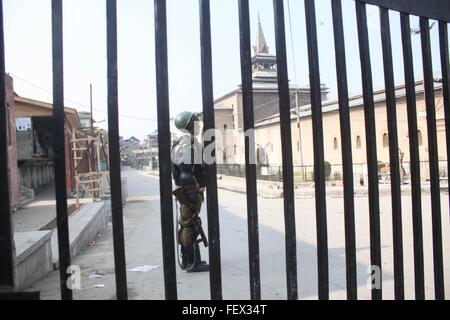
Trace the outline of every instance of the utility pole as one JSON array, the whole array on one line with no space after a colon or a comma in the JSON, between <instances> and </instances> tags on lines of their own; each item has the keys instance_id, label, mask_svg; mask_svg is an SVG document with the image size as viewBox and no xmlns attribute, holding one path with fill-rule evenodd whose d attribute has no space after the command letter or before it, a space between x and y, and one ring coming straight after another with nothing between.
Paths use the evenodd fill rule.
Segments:
<instances>
[{"instance_id":1,"label":"utility pole","mask_svg":"<svg viewBox=\"0 0 450 320\"><path fill-rule=\"evenodd\" d=\"M93 87L91 82L90 87L90 112L91 120L90 118L91 128L91 133L93 136L94 131L93 122Z\"/></svg>"},{"instance_id":2,"label":"utility pole","mask_svg":"<svg viewBox=\"0 0 450 320\"><path fill-rule=\"evenodd\" d=\"M93 87L91 82L90 87L90 117L91 133L91 137L94 137L93 117ZM94 169L95 165L94 164L94 158L95 160L94 154L92 149L90 149L89 152L91 160L92 169ZM98 171L100 171L100 167L96 169L98 169ZM98 147L98 142L97 145Z\"/></svg>"},{"instance_id":3,"label":"utility pole","mask_svg":"<svg viewBox=\"0 0 450 320\"><path fill-rule=\"evenodd\" d=\"M298 89L296 88L295 94L296 112L297 122L297 126L299 138L298 144L300 145L298 147L300 155L301 169L303 182L306 181L304 166L303 152L302 149L302 139L300 123L300 117L299 112L300 112L299 108L298 99Z\"/></svg>"}]
</instances>

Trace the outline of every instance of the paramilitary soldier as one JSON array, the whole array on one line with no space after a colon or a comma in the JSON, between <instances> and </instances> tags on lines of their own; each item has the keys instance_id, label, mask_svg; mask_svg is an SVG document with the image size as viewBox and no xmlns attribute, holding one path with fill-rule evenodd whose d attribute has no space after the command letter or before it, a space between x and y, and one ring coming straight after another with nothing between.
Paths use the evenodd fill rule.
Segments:
<instances>
[{"instance_id":1,"label":"paramilitary soldier","mask_svg":"<svg viewBox=\"0 0 450 320\"><path fill-rule=\"evenodd\" d=\"M206 175L203 163L202 146L196 139L196 134L199 130L200 117L198 113L182 112L175 118L175 126L181 131L185 133L172 148L172 168L174 180L176 185L181 188L189 204L181 203L179 222L180 228L178 232L178 241L181 247L181 268L189 272L202 272L209 271L209 266L206 262L201 260L199 242L199 230L195 226L198 221L200 212L204 198L204 192L206 185Z\"/></svg>"}]
</instances>

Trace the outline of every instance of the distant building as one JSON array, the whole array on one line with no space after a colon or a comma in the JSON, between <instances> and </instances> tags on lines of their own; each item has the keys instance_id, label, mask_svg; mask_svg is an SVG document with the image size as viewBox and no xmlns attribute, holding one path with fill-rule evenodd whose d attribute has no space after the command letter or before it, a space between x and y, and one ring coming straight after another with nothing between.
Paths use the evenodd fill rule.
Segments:
<instances>
[{"instance_id":1,"label":"distant building","mask_svg":"<svg viewBox=\"0 0 450 320\"><path fill-rule=\"evenodd\" d=\"M279 94L277 82L277 71L276 56L270 54L259 22L254 56L252 60L253 70L253 86L256 152L256 162L259 167L259 175L277 175L281 178L282 164L282 142L287 137L280 137ZM242 88L240 87L215 101L216 129L221 131L223 140L217 143L218 173L242 175L242 167L245 163L245 150L243 126ZM298 87L291 84L291 135L295 178L313 179L314 151L309 87ZM340 132L339 101L328 101L328 88L322 84L324 148L325 161L329 162L332 167L331 179L342 180L342 154ZM356 180L365 179L367 174L364 111L364 103L362 95L349 97L350 105L352 152ZM386 95L384 90L374 91L376 127L377 150L379 165L389 171L389 134L387 124ZM397 114L398 122L399 156L402 161L402 171L406 177L409 173L409 138L405 86L400 84L396 89ZM416 82L416 98L418 117L418 136L422 179L426 180L430 178L428 163L428 136L423 82ZM446 164L445 123L441 83L435 86L438 145L441 175L447 175ZM229 129L233 134L222 134Z\"/></svg>"},{"instance_id":2,"label":"distant building","mask_svg":"<svg viewBox=\"0 0 450 320\"><path fill-rule=\"evenodd\" d=\"M260 21L257 28L256 44L254 47L254 55L252 59L253 77L253 89L254 113L255 123L279 113L279 98L276 56L270 53ZM231 129L239 131L243 130L242 85L234 90L215 100L214 105L215 111L216 129L224 131ZM310 104L310 88L297 86L296 84L290 84L290 92L291 108L294 110L298 107ZM218 146L217 151L219 156L221 154L223 163L228 163L230 154L232 154L234 159L243 153L237 150L243 150L244 146L243 139L233 138L232 144L230 141L224 141L224 146ZM322 99L327 101L328 93L328 88L322 84ZM237 160L241 162L245 161L245 157Z\"/></svg>"},{"instance_id":3,"label":"distant building","mask_svg":"<svg viewBox=\"0 0 450 320\"><path fill-rule=\"evenodd\" d=\"M12 206L16 208L19 204L21 191L28 189L38 191L45 186L54 182L54 165L55 153L53 147L54 143L53 128L53 105L48 103L19 96L14 91L12 78L8 74L6 78L7 86L7 115L9 119L8 124L9 160ZM75 189L75 182L74 178L75 172L71 139L73 130L81 130L81 123L76 109L64 107L65 118L64 125L66 180L67 193L72 194Z\"/></svg>"},{"instance_id":4,"label":"distant building","mask_svg":"<svg viewBox=\"0 0 450 320\"><path fill-rule=\"evenodd\" d=\"M128 139L124 140L122 140L122 144L125 145L138 145L142 142L140 140L133 136Z\"/></svg>"},{"instance_id":5,"label":"distant building","mask_svg":"<svg viewBox=\"0 0 450 320\"><path fill-rule=\"evenodd\" d=\"M55 155L53 147L54 143L53 130L53 105L44 102L22 97L15 95L14 99L15 103L17 146L17 154L20 176L20 183L25 186L34 189L38 189L47 183L53 181L53 163ZM76 109L64 107L65 119L65 145L66 175L67 191L69 194L73 191L75 186L74 176L75 170L74 166L72 146L70 142L74 130L81 130L81 123ZM36 172L44 171L40 178L36 178ZM26 127L22 126L26 123Z\"/></svg>"},{"instance_id":6,"label":"distant building","mask_svg":"<svg viewBox=\"0 0 450 320\"><path fill-rule=\"evenodd\" d=\"M128 166L138 169L142 169L146 167L151 170L156 170L159 166L159 159L158 155L159 151L158 135L158 131L154 131L154 132L148 135L142 142L138 139L134 137L130 137L129 139L121 139L120 143L121 149L121 154L122 164ZM171 133L171 142L176 141L177 137L174 133Z\"/></svg>"},{"instance_id":7,"label":"distant building","mask_svg":"<svg viewBox=\"0 0 450 320\"><path fill-rule=\"evenodd\" d=\"M280 118L278 114L259 121L255 125L255 137L257 149L257 165L268 175L279 174L282 166L280 123ZM295 175L299 178L303 167L306 179L312 180L314 161L311 110L311 105L300 107L300 131L297 125L297 114L291 114L291 124L293 159ZM331 179L342 180L342 150L340 130L339 101L334 101L323 102L323 131L325 160L332 165ZM351 127L352 151L355 179L356 184L365 179L367 168L366 156L367 152L364 113L364 103L362 95L349 97ZM389 153L389 136L387 120L386 95L384 90L374 91L376 130L376 137L377 143L372 147L377 149L377 155L380 167L385 165L387 172L390 160ZM428 135L423 82L419 80L416 84L416 94L419 155L421 163L421 176L424 181L430 178L429 170ZM397 131L399 144L399 154L402 161L402 170L408 176L410 172L409 167L409 137L405 85L396 86ZM438 140L438 152L440 172L441 176L447 176L447 160L445 132L445 123L442 93L442 84L435 85L436 121ZM245 154L243 149L238 149L235 163L242 165L246 163L242 160Z\"/></svg>"},{"instance_id":8,"label":"distant building","mask_svg":"<svg viewBox=\"0 0 450 320\"><path fill-rule=\"evenodd\" d=\"M123 165L130 166L134 166L135 162L135 155L134 151L140 150L142 149L141 145L141 141L133 136L128 139L123 139L120 141L120 145L121 159Z\"/></svg>"},{"instance_id":9,"label":"distant building","mask_svg":"<svg viewBox=\"0 0 450 320\"><path fill-rule=\"evenodd\" d=\"M158 148L158 131L154 131L153 133L149 134L143 142L143 147L147 149Z\"/></svg>"},{"instance_id":10,"label":"distant building","mask_svg":"<svg viewBox=\"0 0 450 320\"><path fill-rule=\"evenodd\" d=\"M146 149L158 149L159 146L158 141L158 132L157 130L152 133L148 135L147 136L142 143L142 147ZM171 139L172 143L175 141L177 141L179 137L175 133L171 133Z\"/></svg>"}]
</instances>

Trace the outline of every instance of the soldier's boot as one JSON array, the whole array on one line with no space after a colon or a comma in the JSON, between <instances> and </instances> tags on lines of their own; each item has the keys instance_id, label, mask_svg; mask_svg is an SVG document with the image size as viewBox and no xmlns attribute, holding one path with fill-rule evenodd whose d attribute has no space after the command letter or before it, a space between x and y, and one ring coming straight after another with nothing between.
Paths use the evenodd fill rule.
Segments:
<instances>
[{"instance_id":1,"label":"soldier's boot","mask_svg":"<svg viewBox=\"0 0 450 320\"><path fill-rule=\"evenodd\" d=\"M194 267L195 265L195 256L194 249L193 245L189 245L189 246L184 248L185 256L186 266L185 270L188 271Z\"/></svg>"},{"instance_id":2,"label":"soldier's boot","mask_svg":"<svg viewBox=\"0 0 450 320\"><path fill-rule=\"evenodd\" d=\"M193 262L190 267L186 268L188 273L201 272L205 272L209 271L209 264L206 263L206 261L202 261L201 258L200 248L198 244L196 244L192 246L192 251L194 258Z\"/></svg>"},{"instance_id":3,"label":"soldier's boot","mask_svg":"<svg viewBox=\"0 0 450 320\"><path fill-rule=\"evenodd\" d=\"M180 249L181 254L181 258L182 258L181 262L181 266L180 266L182 270L186 270L188 265L188 251L185 247L181 245L181 251Z\"/></svg>"},{"instance_id":4,"label":"soldier's boot","mask_svg":"<svg viewBox=\"0 0 450 320\"><path fill-rule=\"evenodd\" d=\"M195 255L195 259L196 257L197 264L207 264L207 262L206 261L202 261L201 258L201 253L199 244L198 243L194 245L195 251L194 249Z\"/></svg>"}]
</instances>

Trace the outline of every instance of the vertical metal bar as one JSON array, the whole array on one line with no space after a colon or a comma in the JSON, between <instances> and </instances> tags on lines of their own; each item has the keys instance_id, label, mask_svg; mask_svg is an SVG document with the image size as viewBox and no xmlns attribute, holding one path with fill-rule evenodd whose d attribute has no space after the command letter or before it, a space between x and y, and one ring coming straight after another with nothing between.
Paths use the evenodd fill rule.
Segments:
<instances>
[{"instance_id":1,"label":"vertical metal bar","mask_svg":"<svg viewBox=\"0 0 450 320\"><path fill-rule=\"evenodd\" d=\"M210 243L209 252L211 269L210 274L211 300L222 300L222 294L221 264L220 247L220 239L219 216L217 190L217 175L216 160L214 163L207 166L208 179L207 196L208 228ZM201 52L202 88L203 104L204 130L215 130L213 88L212 59L211 45L210 0L199 0L200 8L200 32ZM211 147L211 145L215 145L215 140L213 137L212 141L205 141L205 148ZM215 158L215 150L213 156Z\"/></svg>"},{"instance_id":2,"label":"vertical metal bar","mask_svg":"<svg viewBox=\"0 0 450 320\"><path fill-rule=\"evenodd\" d=\"M366 4L356 0L356 7L358 31L359 45L361 64L362 79L366 136L366 143L369 189L370 232L371 262L372 268L379 268L381 277L382 264L381 259L380 218L379 199L378 170L376 140L375 117L373 90L373 85L367 24ZM381 300L382 296L382 281L380 281L380 288L372 287L372 299L377 300Z\"/></svg>"},{"instance_id":3,"label":"vertical metal bar","mask_svg":"<svg viewBox=\"0 0 450 320\"><path fill-rule=\"evenodd\" d=\"M313 138L314 162L315 195L316 217L317 228L318 282L319 300L329 300L329 281L328 258L328 247L327 224L326 201L324 153L323 131L322 110L321 91L320 72L318 51L316 17L314 0L305 0L305 8L307 32L307 42L308 50L310 79Z\"/></svg>"},{"instance_id":4,"label":"vertical metal bar","mask_svg":"<svg viewBox=\"0 0 450 320\"><path fill-rule=\"evenodd\" d=\"M445 122L446 132L447 166L447 176L450 171L450 71L449 49L448 34L448 23L440 21L439 24L440 53L441 61L442 85L444 106ZM450 204L450 193L449 195L449 206Z\"/></svg>"},{"instance_id":5,"label":"vertical metal bar","mask_svg":"<svg viewBox=\"0 0 450 320\"><path fill-rule=\"evenodd\" d=\"M254 123L254 110L252 72L252 60L251 56L250 33L249 0L239 0L240 41L241 59L241 72L243 96L244 124L244 130L246 134L245 144L246 170L247 207L248 221L249 264L251 300L261 300L260 275L259 241L258 220L257 180L256 179L255 146Z\"/></svg>"},{"instance_id":6,"label":"vertical metal bar","mask_svg":"<svg viewBox=\"0 0 450 320\"><path fill-rule=\"evenodd\" d=\"M4 33L3 8L3 1L0 1L0 91L0 287L9 287L14 288L15 284L15 260L14 231L10 200L8 158L8 124L7 109L5 59Z\"/></svg>"},{"instance_id":7,"label":"vertical metal bar","mask_svg":"<svg viewBox=\"0 0 450 320\"><path fill-rule=\"evenodd\" d=\"M119 138L118 94L118 65L117 42L117 0L107 0L107 54L108 100L108 129L110 166L111 202L113 233L115 269L117 300L128 300L127 286L126 264L124 236L122 196L120 151Z\"/></svg>"},{"instance_id":8,"label":"vertical metal bar","mask_svg":"<svg viewBox=\"0 0 450 320\"><path fill-rule=\"evenodd\" d=\"M415 284L415 299L420 300L425 299L424 268L423 240L422 219L422 212L420 170L417 117L416 96L413 60L410 27L410 20L409 15L405 13L401 13L401 27L405 81L407 108L409 145L410 159L410 171L412 203L413 236L414 256Z\"/></svg>"},{"instance_id":9,"label":"vertical metal bar","mask_svg":"<svg viewBox=\"0 0 450 320\"><path fill-rule=\"evenodd\" d=\"M72 300L73 296L72 291L66 283L69 278L68 269L71 263L67 201L66 173L65 158L65 127L64 104L64 79L63 56L63 15L62 0L52 0L52 17L53 61L53 127L54 147L55 157L54 161L55 181L55 189L57 216L58 246L59 250L59 260L60 276L61 296L62 300Z\"/></svg>"},{"instance_id":10,"label":"vertical metal bar","mask_svg":"<svg viewBox=\"0 0 450 320\"><path fill-rule=\"evenodd\" d=\"M172 184L171 161L171 144L169 96L168 66L167 41L167 26L166 3L164 0L154 0L155 29L155 43L157 94L158 132L160 181L161 220L163 251L165 294L167 300L177 300L177 294L176 271L175 252L175 241L173 231L174 226L173 211Z\"/></svg>"},{"instance_id":11,"label":"vertical metal bar","mask_svg":"<svg viewBox=\"0 0 450 320\"><path fill-rule=\"evenodd\" d=\"M432 210L433 250L434 269L435 291L435 298L438 300L444 299L444 281L443 262L442 235L440 197L440 186L437 139L435 105L435 101L431 52L429 19L420 17L420 23L424 77L424 83L426 104L427 122L430 177L431 196L432 206Z\"/></svg>"},{"instance_id":12,"label":"vertical metal bar","mask_svg":"<svg viewBox=\"0 0 450 320\"><path fill-rule=\"evenodd\" d=\"M380 7L380 19L382 46L384 67L388 129L390 163L392 213L393 231L394 278L395 286L395 299L400 300L404 300L404 277L403 254L402 216L401 196L399 150L397 126L396 97L394 79L392 48L390 28L389 10L385 8Z\"/></svg>"},{"instance_id":13,"label":"vertical metal bar","mask_svg":"<svg viewBox=\"0 0 450 320\"><path fill-rule=\"evenodd\" d=\"M345 236L346 244L346 266L347 298L350 300L357 300L357 281L356 258L355 221L354 202L353 167L352 153L351 130L349 106L348 81L347 77L345 47L342 9L341 0L332 0L332 8L334 32L336 63L337 83L338 89L341 132L342 156L343 169L344 191Z\"/></svg>"},{"instance_id":14,"label":"vertical metal bar","mask_svg":"<svg viewBox=\"0 0 450 320\"><path fill-rule=\"evenodd\" d=\"M290 100L289 84L287 64L285 29L284 8L283 1L274 0L275 31L278 81L280 117L283 171L282 173L283 179L284 209L285 229L286 265L287 287L287 296L289 300L298 300L297 268L297 257L295 213L293 168L292 147Z\"/></svg>"}]
</instances>

